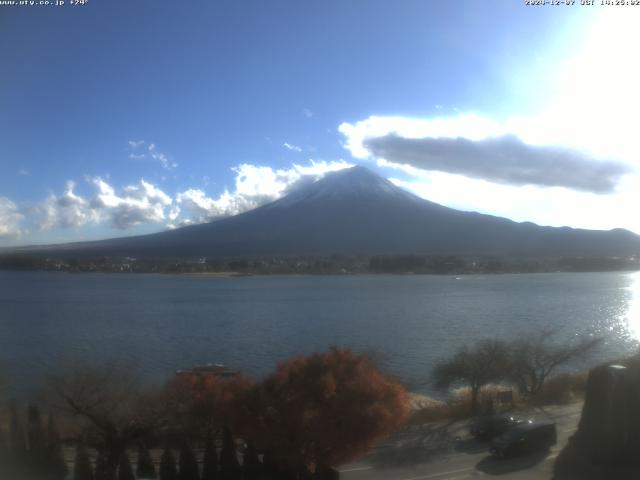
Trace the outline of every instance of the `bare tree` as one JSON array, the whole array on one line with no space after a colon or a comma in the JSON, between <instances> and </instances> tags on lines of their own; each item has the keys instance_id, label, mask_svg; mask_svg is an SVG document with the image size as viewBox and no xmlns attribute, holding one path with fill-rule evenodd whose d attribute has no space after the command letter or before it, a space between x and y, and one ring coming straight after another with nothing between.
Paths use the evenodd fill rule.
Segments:
<instances>
[{"instance_id":1,"label":"bare tree","mask_svg":"<svg viewBox=\"0 0 640 480\"><path fill-rule=\"evenodd\" d=\"M483 340L474 348L464 347L459 350L450 358L437 363L432 373L432 379L438 389L447 389L456 383L469 387L471 391L471 408L474 415L479 414L479 393L481 388L488 383L504 379L507 373L505 368L509 355L509 349L505 342L497 340Z\"/></svg>"},{"instance_id":2,"label":"bare tree","mask_svg":"<svg viewBox=\"0 0 640 480\"><path fill-rule=\"evenodd\" d=\"M127 368L110 366L98 367L91 366L76 368L52 378L50 383L57 400L58 407L75 416L83 418L86 423L87 439L93 438L94 446L105 454L106 469L114 473L127 447L160 426L163 416L159 414L162 403L154 393L142 387L135 372Z\"/></svg>"},{"instance_id":3,"label":"bare tree","mask_svg":"<svg viewBox=\"0 0 640 480\"><path fill-rule=\"evenodd\" d=\"M554 338L557 334L557 330L549 329L536 334L527 336L510 343L509 372L508 376L518 389L521 394L530 398L539 393L546 379L558 368L574 360L582 358L598 346L602 338L585 338L573 343L560 343L554 342Z\"/></svg>"}]
</instances>

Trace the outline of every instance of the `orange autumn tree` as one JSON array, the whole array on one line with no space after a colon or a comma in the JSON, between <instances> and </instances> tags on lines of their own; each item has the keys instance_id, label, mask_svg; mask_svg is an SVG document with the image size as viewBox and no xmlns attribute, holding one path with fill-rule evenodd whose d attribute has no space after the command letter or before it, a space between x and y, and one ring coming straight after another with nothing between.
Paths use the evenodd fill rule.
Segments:
<instances>
[{"instance_id":1,"label":"orange autumn tree","mask_svg":"<svg viewBox=\"0 0 640 480\"><path fill-rule=\"evenodd\" d=\"M264 381L258 390L253 392L252 399L254 406L259 412L254 418L253 432L247 434L260 448L268 452L276 462L285 468L302 473L310 473L339 465L365 454L373 445L375 441L399 428L409 416L410 406L408 396L403 386L391 377L381 372L367 356L355 353L350 350L335 347L326 352L292 359L279 364L275 372Z\"/></svg>"},{"instance_id":2,"label":"orange autumn tree","mask_svg":"<svg viewBox=\"0 0 640 480\"><path fill-rule=\"evenodd\" d=\"M198 430L209 437L224 427L234 428L238 420L239 413L243 410L244 399L255 385L253 381L243 376L223 377L213 374L190 373L177 376L168 383L166 390L170 415L176 420L191 431Z\"/></svg>"}]
</instances>

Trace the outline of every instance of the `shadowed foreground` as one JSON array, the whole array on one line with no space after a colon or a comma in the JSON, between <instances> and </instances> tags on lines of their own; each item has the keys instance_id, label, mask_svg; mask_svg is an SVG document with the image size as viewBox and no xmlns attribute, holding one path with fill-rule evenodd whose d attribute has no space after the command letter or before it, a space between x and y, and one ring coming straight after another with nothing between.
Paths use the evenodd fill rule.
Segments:
<instances>
[{"instance_id":1,"label":"shadowed foreground","mask_svg":"<svg viewBox=\"0 0 640 480\"><path fill-rule=\"evenodd\" d=\"M558 457L555 466L555 480L579 480L636 479L640 478L640 357L636 356L625 360L616 365L607 364L596 367L590 371L582 415L578 429Z\"/></svg>"}]
</instances>

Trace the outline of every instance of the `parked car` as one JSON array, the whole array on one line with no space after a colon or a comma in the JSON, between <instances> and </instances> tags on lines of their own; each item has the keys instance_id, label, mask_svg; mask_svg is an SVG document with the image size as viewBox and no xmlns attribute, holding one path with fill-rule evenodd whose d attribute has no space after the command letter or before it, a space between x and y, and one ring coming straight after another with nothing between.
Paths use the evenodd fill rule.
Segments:
<instances>
[{"instance_id":1,"label":"parked car","mask_svg":"<svg viewBox=\"0 0 640 480\"><path fill-rule=\"evenodd\" d=\"M471 435L477 439L483 441L487 441L505 432L509 429L524 422L524 420L508 415L492 415L478 418L475 423L471 426L470 431Z\"/></svg>"},{"instance_id":2,"label":"parked car","mask_svg":"<svg viewBox=\"0 0 640 480\"><path fill-rule=\"evenodd\" d=\"M501 435L493 439L491 443L490 450L491 454L499 458L504 458L547 450L557 442L557 436L556 423L549 421L538 421L540 422L529 421L518 425L510 429Z\"/></svg>"}]
</instances>

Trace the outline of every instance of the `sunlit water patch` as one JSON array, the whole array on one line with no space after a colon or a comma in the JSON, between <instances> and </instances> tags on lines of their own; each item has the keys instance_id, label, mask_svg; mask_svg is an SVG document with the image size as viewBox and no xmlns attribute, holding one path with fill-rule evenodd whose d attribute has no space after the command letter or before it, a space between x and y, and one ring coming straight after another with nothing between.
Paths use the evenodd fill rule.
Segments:
<instances>
[{"instance_id":1,"label":"sunlit water patch","mask_svg":"<svg viewBox=\"0 0 640 480\"><path fill-rule=\"evenodd\" d=\"M636 272L628 275L629 284L625 292L627 298L621 323L625 326L628 336L635 341L640 341L640 272Z\"/></svg>"}]
</instances>

